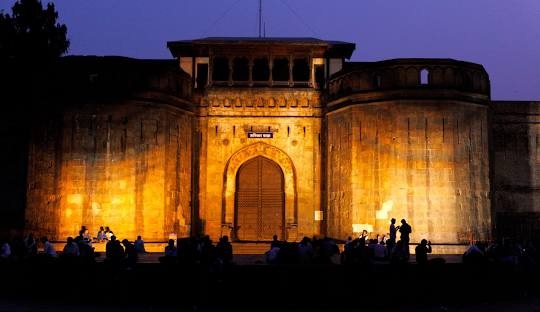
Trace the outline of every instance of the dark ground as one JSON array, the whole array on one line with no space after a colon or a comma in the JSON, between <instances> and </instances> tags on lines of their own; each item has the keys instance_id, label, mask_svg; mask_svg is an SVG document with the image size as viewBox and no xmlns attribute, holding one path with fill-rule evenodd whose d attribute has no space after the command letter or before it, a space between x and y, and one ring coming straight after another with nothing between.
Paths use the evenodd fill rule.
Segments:
<instances>
[{"instance_id":1,"label":"dark ground","mask_svg":"<svg viewBox=\"0 0 540 312\"><path fill-rule=\"evenodd\" d=\"M334 311L501 311L540 311L539 271L535 268L512 267L490 264L477 267L469 267L460 263L432 264L423 270L413 263L399 267L388 264L372 264L352 267L339 265L312 265L308 266L290 265L273 266L263 265L232 265L222 272L210 271L203 265L166 265L155 263L141 263L131 270L114 270L103 263L87 265L10 263L1 265L0 311L162 311L189 310L212 311Z\"/></svg>"}]
</instances>

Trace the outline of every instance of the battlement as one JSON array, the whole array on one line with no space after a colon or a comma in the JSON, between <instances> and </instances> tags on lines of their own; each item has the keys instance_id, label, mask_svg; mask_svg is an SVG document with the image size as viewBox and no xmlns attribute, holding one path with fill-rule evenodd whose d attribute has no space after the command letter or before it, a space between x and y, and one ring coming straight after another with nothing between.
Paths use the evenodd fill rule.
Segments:
<instances>
[{"instance_id":1,"label":"battlement","mask_svg":"<svg viewBox=\"0 0 540 312\"><path fill-rule=\"evenodd\" d=\"M394 59L377 62L353 62L345 63L343 70L333 75L328 84L328 98L331 106L336 103L331 102L353 95L357 96L354 101L373 101L409 98L452 99L458 99L485 104L489 103L490 86L489 77L483 66L477 64L449 59Z\"/></svg>"}]
</instances>

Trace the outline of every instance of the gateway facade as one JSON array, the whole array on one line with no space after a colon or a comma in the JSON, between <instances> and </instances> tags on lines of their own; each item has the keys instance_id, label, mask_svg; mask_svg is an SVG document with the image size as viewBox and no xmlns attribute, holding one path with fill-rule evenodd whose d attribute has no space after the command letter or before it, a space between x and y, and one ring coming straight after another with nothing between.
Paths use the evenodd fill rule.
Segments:
<instances>
[{"instance_id":1,"label":"gateway facade","mask_svg":"<svg viewBox=\"0 0 540 312\"><path fill-rule=\"evenodd\" d=\"M405 219L413 226L412 242L427 237L438 243L460 243L491 239L495 211L490 181L495 181L491 149L492 113L496 105L490 101L489 76L481 65L448 59L399 59L368 63L348 62L355 44L309 38L206 38L197 40L167 42L175 61L136 60L123 58L67 57L60 61L57 78L62 87L54 98L61 97L60 113L42 118L42 122L35 125L29 154L26 229L60 239L74 234L83 224L95 232L102 225L110 226L119 237L143 236L147 241L166 239L172 232L180 237L202 232L216 239L225 234L239 241L269 241L274 234L290 241L300 240L304 236L325 235L342 240L365 229L373 233L386 234L390 218Z\"/></svg>"}]
</instances>

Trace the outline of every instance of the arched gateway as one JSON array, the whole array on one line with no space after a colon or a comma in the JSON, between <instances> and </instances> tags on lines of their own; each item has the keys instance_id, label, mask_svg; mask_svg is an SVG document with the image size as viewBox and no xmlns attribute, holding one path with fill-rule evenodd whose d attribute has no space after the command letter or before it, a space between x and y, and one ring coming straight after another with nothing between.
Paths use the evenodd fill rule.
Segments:
<instances>
[{"instance_id":1,"label":"arched gateway","mask_svg":"<svg viewBox=\"0 0 540 312\"><path fill-rule=\"evenodd\" d=\"M222 224L234 229L231 234L236 240L252 241L271 240L273 234L277 234L282 239L287 239L287 228L297 224L297 208L296 175L292 161L288 155L281 150L266 143L259 142L245 147L232 155L227 164L224 174L224 182L222 216Z\"/></svg>"},{"instance_id":2,"label":"arched gateway","mask_svg":"<svg viewBox=\"0 0 540 312\"><path fill-rule=\"evenodd\" d=\"M244 163L238 171L236 179L235 206L235 217L234 228L236 229L234 238L243 241L252 241L271 240L274 233L280 237L284 239L284 183L283 174L279 166L274 162L262 156L259 156Z\"/></svg>"}]
</instances>

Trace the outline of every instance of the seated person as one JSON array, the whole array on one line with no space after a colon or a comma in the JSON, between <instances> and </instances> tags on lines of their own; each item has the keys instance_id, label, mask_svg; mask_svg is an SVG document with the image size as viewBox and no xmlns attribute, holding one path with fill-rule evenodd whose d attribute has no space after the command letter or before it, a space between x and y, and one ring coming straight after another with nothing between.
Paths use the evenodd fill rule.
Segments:
<instances>
[{"instance_id":1,"label":"seated person","mask_svg":"<svg viewBox=\"0 0 540 312\"><path fill-rule=\"evenodd\" d=\"M138 234L137 238L134 243L134 246L137 253L146 253L145 247L144 245L144 241L143 241L141 236L139 235Z\"/></svg>"},{"instance_id":2,"label":"seated person","mask_svg":"<svg viewBox=\"0 0 540 312\"><path fill-rule=\"evenodd\" d=\"M176 262L177 258L177 247L175 246L175 242L173 239L169 239L168 244L165 248L164 252L164 256L160 257L159 259L160 263L171 263Z\"/></svg>"}]
</instances>

